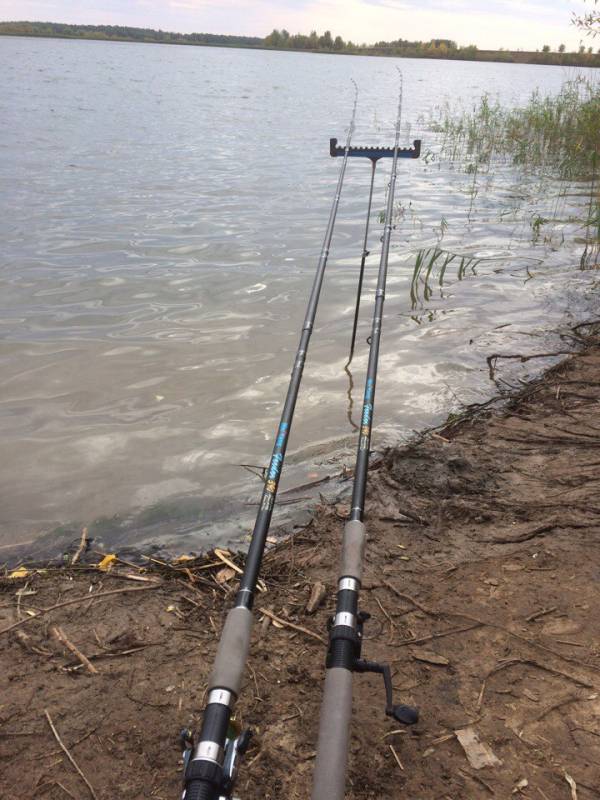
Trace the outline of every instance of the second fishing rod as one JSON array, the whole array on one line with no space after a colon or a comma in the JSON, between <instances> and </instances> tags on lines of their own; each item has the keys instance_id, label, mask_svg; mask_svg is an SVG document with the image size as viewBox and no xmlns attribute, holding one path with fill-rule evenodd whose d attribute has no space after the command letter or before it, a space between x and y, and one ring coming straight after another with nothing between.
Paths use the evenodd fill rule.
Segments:
<instances>
[{"instance_id":1,"label":"second fishing rod","mask_svg":"<svg viewBox=\"0 0 600 800\"><path fill-rule=\"evenodd\" d=\"M334 229L356 117L358 90L355 83L354 104L336 189L322 248L315 275L283 409L238 592L234 606L227 615L220 639L212 672L209 679L207 703L204 712L202 726L196 738L189 730L182 733L184 752L184 787L182 800L231 800L237 771L237 761L248 746L251 731L238 730L233 719L233 708L239 694L249 649L253 616L252 607L285 455L308 348L314 324Z\"/></svg>"},{"instance_id":2,"label":"second fishing rod","mask_svg":"<svg viewBox=\"0 0 600 800\"><path fill-rule=\"evenodd\" d=\"M393 225L394 202L397 174L402 107L402 76L401 76L391 174L388 190L384 228L369 348L369 354L355 468L350 515L343 532L342 553L335 614L331 621L326 665L327 669L321 711L312 795L312 800L343 800L345 793L349 733L352 708L352 681L354 672L371 672L383 675L386 695L385 713L403 724L412 724L418 721L418 711L408 705L393 705L390 666L361 659L363 627L369 615L359 611L359 595L361 584L364 553L367 535L363 519L364 515L377 373L391 234Z\"/></svg>"}]
</instances>

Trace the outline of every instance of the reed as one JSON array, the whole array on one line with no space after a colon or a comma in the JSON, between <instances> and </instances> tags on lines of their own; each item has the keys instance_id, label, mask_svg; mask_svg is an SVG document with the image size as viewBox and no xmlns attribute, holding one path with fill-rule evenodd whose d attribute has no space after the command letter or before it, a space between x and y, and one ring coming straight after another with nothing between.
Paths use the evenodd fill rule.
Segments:
<instances>
[{"instance_id":1,"label":"reed","mask_svg":"<svg viewBox=\"0 0 600 800\"><path fill-rule=\"evenodd\" d=\"M458 281L462 281L469 269L472 274L476 274L476 266L480 263L481 259L451 252L436 246L419 250L416 256L410 290L412 311L416 309L422 301L428 302L431 298L436 280L441 291L448 268L452 263L456 268L456 277Z\"/></svg>"},{"instance_id":2,"label":"reed","mask_svg":"<svg viewBox=\"0 0 600 800\"><path fill-rule=\"evenodd\" d=\"M588 202L583 206L577 220L584 234L584 247L580 263L581 269L598 268L600 256L600 82L579 75L564 84L558 94L546 96L535 90L523 106L506 108L486 94L468 111L455 111L448 105L438 109L436 118L431 121L432 129L442 135L438 158L456 163L462 162L463 171L472 176L470 220L478 188L477 175L487 174L493 177L494 172L503 165L511 165L521 173L540 176L542 183L546 179L564 181L565 193L569 184L587 184ZM541 240L541 228L554 220L547 217L547 208L544 213L534 213L531 224L534 241Z\"/></svg>"},{"instance_id":3,"label":"reed","mask_svg":"<svg viewBox=\"0 0 600 800\"><path fill-rule=\"evenodd\" d=\"M438 119L433 122L433 129L443 134L442 154L454 160L461 155L469 155L471 171L491 162L495 156L501 156L526 169L550 171L554 176L567 180L585 180L594 177L600 155L600 84L583 77L578 77L565 83L558 94L546 97L536 90L523 107L505 108L485 94L470 111L455 114L448 105L438 110Z\"/></svg>"}]
</instances>

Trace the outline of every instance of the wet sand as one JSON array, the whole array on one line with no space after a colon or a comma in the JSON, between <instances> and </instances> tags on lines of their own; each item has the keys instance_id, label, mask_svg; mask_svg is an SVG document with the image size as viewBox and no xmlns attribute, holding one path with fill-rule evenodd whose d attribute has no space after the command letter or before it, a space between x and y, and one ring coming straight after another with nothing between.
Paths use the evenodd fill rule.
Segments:
<instances>
[{"instance_id":1,"label":"wet sand","mask_svg":"<svg viewBox=\"0 0 600 800\"><path fill-rule=\"evenodd\" d=\"M419 706L421 722L406 731L385 717L383 684L377 676L356 675L347 797L352 799L413 797L419 800L525 797L550 800L600 797L600 618L600 508L597 497L600 438L600 339L584 326L575 331L580 349L501 406L472 411L405 448L387 451L371 473L367 508L369 537L361 607L372 615L365 630L364 657L391 663L397 700ZM235 572L216 555L167 565L151 562L144 568L116 560L103 572L93 545L69 565L1 580L0 742L3 764L0 793L4 799L86 797L93 795L58 744L47 715L99 800L178 797L181 775L178 730L198 724L208 674L224 615L235 593ZM324 670L326 622L334 607L335 578L345 506L321 506L310 525L266 554L263 573L266 589L256 600L257 618L238 716L256 732L242 766L236 794L248 800L305 798L309 795ZM476 770L455 731L472 728L498 761ZM325 599L313 614L305 610L312 589L318 581L325 585ZM76 540L66 562L71 562L78 548Z\"/></svg>"}]
</instances>

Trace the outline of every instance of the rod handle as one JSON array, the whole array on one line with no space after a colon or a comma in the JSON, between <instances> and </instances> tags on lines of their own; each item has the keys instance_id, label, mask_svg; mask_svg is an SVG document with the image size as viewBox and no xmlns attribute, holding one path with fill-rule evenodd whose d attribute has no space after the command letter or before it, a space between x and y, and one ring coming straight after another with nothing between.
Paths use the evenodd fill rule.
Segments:
<instances>
[{"instance_id":1,"label":"rod handle","mask_svg":"<svg viewBox=\"0 0 600 800\"><path fill-rule=\"evenodd\" d=\"M320 720L317 751L311 800L344 800L345 792L350 720L352 709L352 672L346 669L333 667L327 670Z\"/></svg>"},{"instance_id":2,"label":"rod handle","mask_svg":"<svg viewBox=\"0 0 600 800\"><path fill-rule=\"evenodd\" d=\"M212 672L209 679L208 688L224 688L238 696L240 692L246 660L248 655L253 616L249 609L241 607L234 607L228 612L219 643Z\"/></svg>"},{"instance_id":3,"label":"rod handle","mask_svg":"<svg viewBox=\"0 0 600 800\"><path fill-rule=\"evenodd\" d=\"M346 522L344 529L342 547L342 556L340 568L340 577L353 577L360 582L362 577L362 573L366 540L366 530L365 526L361 521L355 520L350 520Z\"/></svg>"}]
</instances>

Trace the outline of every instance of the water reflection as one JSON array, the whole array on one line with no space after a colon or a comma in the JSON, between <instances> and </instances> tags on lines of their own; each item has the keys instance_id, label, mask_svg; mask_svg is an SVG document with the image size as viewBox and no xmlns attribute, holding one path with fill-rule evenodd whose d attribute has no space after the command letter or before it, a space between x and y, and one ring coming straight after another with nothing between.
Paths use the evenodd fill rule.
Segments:
<instances>
[{"instance_id":1,"label":"water reflection","mask_svg":"<svg viewBox=\"0 0 600 800\"><path fill-rule=\"evenodd\" d=\"M349 362L344 365L344 370L348 377L347 400L347 417L350 427L357 432L359 429L359 425L355 423L352 416L354 403L353 397L354 383L352 373L349 367Z\"/></svg>"}]
</instances>

